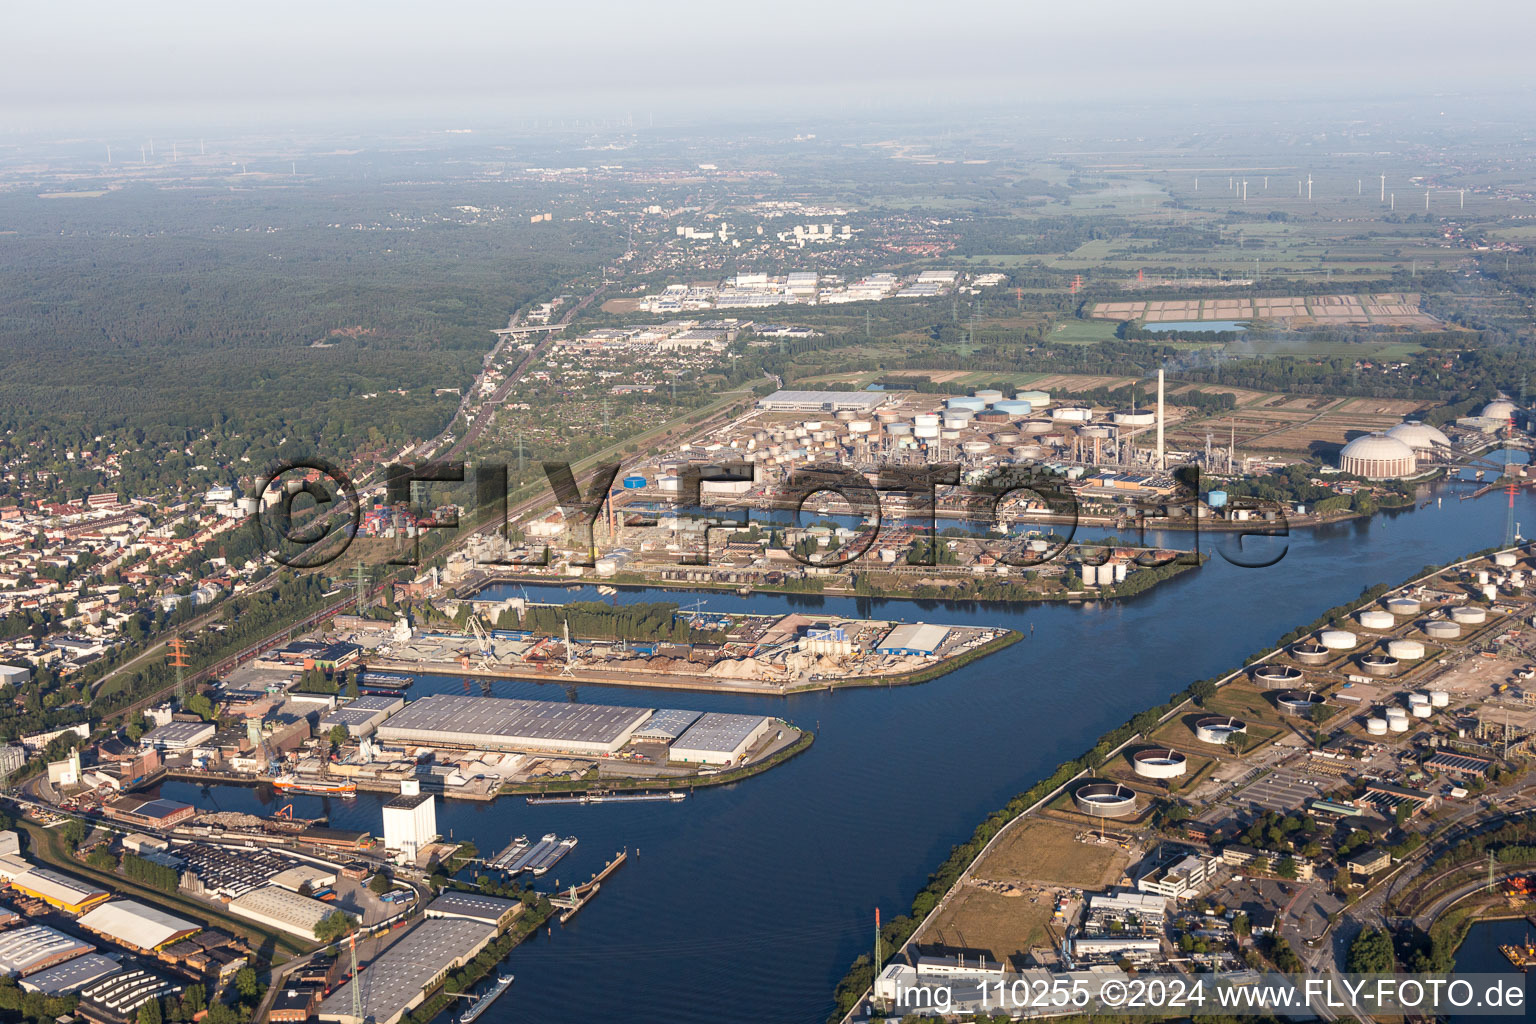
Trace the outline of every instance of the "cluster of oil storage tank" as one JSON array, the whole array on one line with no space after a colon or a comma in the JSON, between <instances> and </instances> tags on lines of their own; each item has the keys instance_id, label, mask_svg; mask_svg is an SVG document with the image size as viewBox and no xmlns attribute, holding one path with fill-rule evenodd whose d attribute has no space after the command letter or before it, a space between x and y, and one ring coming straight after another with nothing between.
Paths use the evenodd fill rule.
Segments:
<instances>
[{"instance_id":1,"label":"cluster of oil storage tank","mask_svg":"<svg viewBox=\"0 0 1536 1024\"><path fill-rule=\"evenodd\" d=\"M1083 564L1079 566L1083 582L1088 585L1104 586L1122 582L1126 579L1128 572L1128 565L1124 562L1107 562L1101 565Z\"/></svg>"},{"instance_id":2,"label":"cluster of oil storage tank","mask_svg":"<svg viewBox=\"0 0 1536 1024\"><path fill-rule=\"evenodd\" d=\"M1372 715L1366 722L1367 732L1372 735L1407 732L1410 726L1410 718L1426 719L1431 717L1436 709L1446 709L1449 705L1449 692L1442 690L1432 690L1427 692L1409 692L1404 695L1403 704L1389 705L1382 709L1380 714Z\"/></svg>"}]
</instances>

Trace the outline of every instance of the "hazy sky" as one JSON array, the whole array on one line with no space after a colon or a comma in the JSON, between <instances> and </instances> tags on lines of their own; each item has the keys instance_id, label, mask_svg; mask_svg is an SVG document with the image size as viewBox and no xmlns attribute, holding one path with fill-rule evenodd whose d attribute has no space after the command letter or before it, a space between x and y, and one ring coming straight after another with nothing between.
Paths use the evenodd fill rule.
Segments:
<instances>
[{"instance_id":1,"label":"hazy sky","mask_svg":"<svg viewBox=\"0 0 1536 1024\"><path fill-rule=\"evenodd\" d=\"M1536 91L1529 46L1536 33L1536 6L1526 0L1380 3L1357 0L1294 0L1270 3L1169 0L1052 0L1048 3L836 0L708 3L679 0L400 3L389 0L270 0L256 5L86 1L78 4L12 4L5 15L7 54L0 66L0 129L10 131L175 117L302 118L366 111L450 117L488 110L523 116L575 111L615 115L661 104L665 109L782 105L787 112L929 98L1050 103L1074 97L1191 95L1218 98L1492 92L1523 98Z\"/></svg>"}]
</instances>

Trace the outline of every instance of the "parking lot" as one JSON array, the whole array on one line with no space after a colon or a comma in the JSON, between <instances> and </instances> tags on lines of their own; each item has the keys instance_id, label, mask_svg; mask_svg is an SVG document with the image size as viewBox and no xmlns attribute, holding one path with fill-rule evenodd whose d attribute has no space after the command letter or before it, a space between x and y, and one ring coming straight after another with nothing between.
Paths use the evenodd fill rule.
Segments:
<instances>
[{"instance_id":1,"label":"parking lot","mask_svg":"<svg viewBox=\"0 0 1536 1024\"><path fill-rule=\"evenodd\" d=\"M1329 783L1307 778L1289 770L1281 768L1261 777L1232 797L1231 802L1236 807L1251 807L1261 811L1273 811L1284 813L1303 807L1306 801L1322 796Z\"/></svg>"}]
</instances>

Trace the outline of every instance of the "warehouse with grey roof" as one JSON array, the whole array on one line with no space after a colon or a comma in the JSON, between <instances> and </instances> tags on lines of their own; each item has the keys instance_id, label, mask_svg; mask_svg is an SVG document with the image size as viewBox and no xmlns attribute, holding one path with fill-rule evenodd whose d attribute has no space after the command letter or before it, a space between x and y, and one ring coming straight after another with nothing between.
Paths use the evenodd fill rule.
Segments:
<instances>
[{"instance_id":1,"label":"warehouse with grey roof","mask_svg":"<svg viewBox=\"0 0 1536 1024\"><path fill-rule=\"evenodd\" d=\"M773 720L766 717L712 712L703 715L672 744L669 756L672 761L711 764L732 764L743 758L753 746L773 728Z\"/></svg>"},{"instance_id":2,"label":"warehouse with grey roof","mask_svg":"<svg viewBox=\"0 0 1536 1024\"><path fill-rule=\"evenodd\" d=\"M423 1001L427 992L443 982L449 973L470 961L496 937L496 927L475 921L447 918L426 919L371 962L357 977L336 989L318 1008L317 1019L352 1024L394 1024ZM353 986L359 987L361 1017L353 1014Z\"/></svg>"},{"instance_id":3,"label":"warehouse with grey roof","mask_svg":"<svg viewBox=\"0 0 1536 1024\"><path fill-rule=\"evenodd\" d=\"M377 735L383 741L429 746L453 746L480 749L532 751L592 755L612 754L629 742L636 729L650 717L652 709L477 696L433 695L414 701L378 728Z\"/></svg>"}]
</instances>

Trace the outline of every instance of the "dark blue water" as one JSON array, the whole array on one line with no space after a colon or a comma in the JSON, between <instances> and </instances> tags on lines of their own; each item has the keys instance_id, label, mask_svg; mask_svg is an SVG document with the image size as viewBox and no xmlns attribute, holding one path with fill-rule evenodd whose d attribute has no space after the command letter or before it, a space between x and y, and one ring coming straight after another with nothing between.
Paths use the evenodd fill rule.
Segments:
<instances>
[{"instance_id":1,"label":"dark blue water","mask_svg":"<svg viewBox=\"0 0 1536 1024\"><path fill-rule=\"evenodd\" d=\"M1455 968L1458 973L1477 973L1514 975L1519 972L1499 950L1501 944L1521 945L1527 941L1535 929L1523 919L1487 921L1473 925L1463 943L1456 951ZM1502 1019L1520 1019L1516 1017L1494 1018L1482 1016L1452 1014L1448 1017L1449 1024L1470 1024ZM1528 970L1526 986L1528 996L1532 992Z\"/></svg>"},{"instance_id":2,"label":"dark blue water","mask_svg":"<svg viewBox=\"0 0 1536 1024\"><path fill-rule=\"evenodd\" d=\"M527 807L519 798L486 804L439 803L439 828L494 851L515 834L575 834L581 845L550 875L582 881L621 846L640 852L567 927L523 945L507 961L518 981L483 1021L718 1023L727 1020L820 1024L830 1010L832 989L852 959L870 944L875 906L888 917L905 911L930 871L987 815L1134 713L1199 679L1224 673L1289 630L1378 582L1394 582L1503 539L1506 506L1502 494L1462 503L1466 485L1443 485L1443 505L1294 534L1285 559L1266 569L1239 569L1220 559L1122 604L966 606L770 595L705 595L708 609L768 612L807 609L897 619L1008 625L1034 635L1002 652L923 686L761 698L580 686L582 701L765 713L817 730L811 751L760 777L704 792L680 804ZM176 783L163 786L166 796L227 809L272 811L269 791ZM366 795L351 801L295 798L297 814L329 813L335 825L381 831L380 798ZM564 700L563 686L497 681L495 694ZM479 691L479 683L440 677L420 682L409 694ZM625 590L615 600L681 600L673 591ZM536 593L547 600L597 600L594 589ZM1522 494L1517 517L1536 523L1536 502ZM1173 533L1164 542L1186 547L1190 535Z\"/></svg>"}]
</instances>

